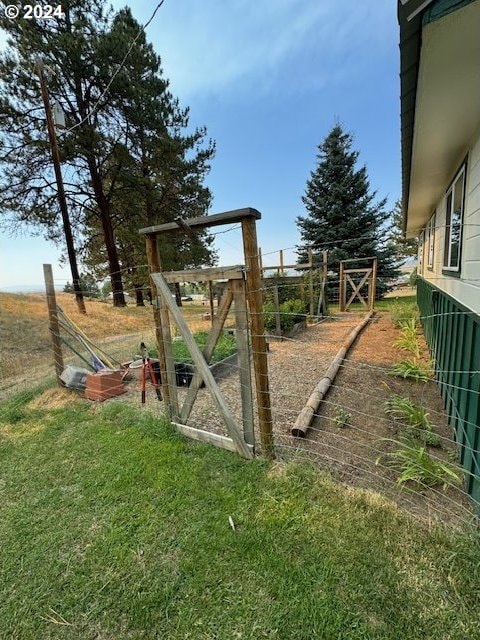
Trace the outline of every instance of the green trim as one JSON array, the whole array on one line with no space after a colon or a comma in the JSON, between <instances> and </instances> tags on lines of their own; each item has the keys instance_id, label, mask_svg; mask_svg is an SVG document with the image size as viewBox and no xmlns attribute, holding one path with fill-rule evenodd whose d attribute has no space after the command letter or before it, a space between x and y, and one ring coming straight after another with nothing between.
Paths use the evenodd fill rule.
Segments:
<instances>
[{"instance_id":1,"label":"green trim","mask_svg":"<svg viewBox=\"0 0 480 640\"><path fill-rule=\"evenodd\" d=\"M480 364L480 316L420 276L417 280L417 300L420 311L425 337L435 364L436 377L448 416L453 435L458 447L459 459L467 473L466 490L476 501L480 503L480 376L478 372Z\"/></svg>"},{"instance_id":2,"label":"green trim","mask_svg":"<svg viewBox=\"0 0 480 640\"><path fill-rule=\"evenodd\" d=\"M475 0L438 0L428 6L423 15L422 24L425 26L440 19L453 12L473 2Z\"/></svg>"}]
</instances>

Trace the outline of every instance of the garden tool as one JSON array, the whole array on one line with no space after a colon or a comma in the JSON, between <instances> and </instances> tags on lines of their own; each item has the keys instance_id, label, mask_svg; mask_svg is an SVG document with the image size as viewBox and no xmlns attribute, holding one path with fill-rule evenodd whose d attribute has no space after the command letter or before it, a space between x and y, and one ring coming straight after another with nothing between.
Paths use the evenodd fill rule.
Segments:
<instances>
[{"instance_id":1,"label":"garden tool","mask_svg":"<svg viewBox=\"0 0 480 640\"><path fill-rule=\"evenodd\" d=\"M141 400L142 404L145 404L146 398L146 390L147 370L148 370L151 383L155 390L158 400L161 401L162 397L161 391L158 383L156 377L151 360L149 356L148 351L145 344L142 342L140 346L142 353L142 375L141 382L142 380Z\"/></svg>"}]
</instances>

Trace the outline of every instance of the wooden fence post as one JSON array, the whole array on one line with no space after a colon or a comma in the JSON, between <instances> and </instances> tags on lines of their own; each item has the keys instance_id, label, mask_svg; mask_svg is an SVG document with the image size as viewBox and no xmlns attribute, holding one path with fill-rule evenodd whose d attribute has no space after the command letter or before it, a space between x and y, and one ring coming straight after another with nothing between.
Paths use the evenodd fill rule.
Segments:
<instances>
[{"instance_id":1,"label":"wooden fence post","mask_svg":"<svg viewBox=\"0 0 480 640\"><path fill-rule=\"evenodd\" d=\"M370 292L371 296L370 303L370 307L369 305L370 310L373 310L375 306L376 291L377 277L377 260L376 256L373 260L372 278L371 283L372 283Z\"/></svg>"},{"instance_id":2,"label":"wooden fence post","mask_svg":"<svg viewBox=\"0 0 480 640\"><path fill-rule=\"evenodd\" d=\"M255 220L249 217L241 220L245 260L247 271L246 275L247 299L250 313L254 368L261 442L264 453L268 458L274 458L272 418L269 388L267 353L262 304L262 280L260 270Z\"/></svg>"},{"instance_id":3,"label":"wooden fence post","mask_svg":"<svg viewBox=\"0 0 480 640\"><path fill-rule=\"evenodd\" d=\"M211 324L213 327L214 319L214 299L212 281L210 280L209 279L208 284L209 299L210 315Z\"/></svg>"},{"instance_id":4,"label":"wooden fence post","mask_svg":"<svg viewBox=\"0 0 480 640\"><path fill-rule=\"evenodd\" d=\"M313 259L312 248L308 246L308 251L309 273L309 313L310 317L313 317L314 311L314 294L313 271Z\"/></svg>"},{"instance_id":5,"label":"wooden fence post","mask_svg":"<svg viewBox=\"0 0 480 640\"><path fill-rule=\"evenodd\" d=\"M273 287L273 298L275 313L276 333L277 337L282 335L281 322L280 312L279 293L277 283Z\"/></svg>"},{"instance_id":6,"label":"wooden fence post","mask_svg":"<svg viewBox=\"0 0 480 640\"><path fill-rule=\"evenodd\" d=\"M343 261L340 261L339 282L339 308L340 312L345 311L345 291L344 270L344 266Z\"/></svg>"},{"instance_id":7,"label":"wooden fence post","mask_svg":"<svg viewBox=\"0 0 480 640\"><path fill-rule=\"evenodd\" d=\"M245 282L240 280L232 281L234 303L234 307L236 322L236 338L238 353L238 359L240 383L240 388L242 404L243 428L244 437L247 444L255 445L253 405L250 364L247 311L245 292Z\"/></svg>"},{"instance_id":8,"label":"wooden fence post","mask_svg":"<svg viewBox=\"0 0 480 640\"><path fill-rule=\"evenodd\" d=\"M167 412L172 419L178 414L178 401L176 401L175 370L170 370L173 365L173 361L169 364L166 356L164 328L163 325L165 314L162 314L159 304L157 288L153 278L150 278L152 291L154 321L161 376L162 390ZM160 272L161 270L161 264L155 235L146 234L146 248L147 260L150 274ZM167 314L168 333L170 333L169 321Z\"/></svg>"},{"instance_id":9,"label":"wooden fence post","mask_svg":"<svg viewBox=\"0 0 480 640\"><path fill-rule=\"evenodd\" d=\"M60 334L60 330L57 312L57 307L52 268L51 264L43 264L44 277L46 290L49 319L49 325L52 341L55 367L58 385L64 386L60 377L64 369L63 356Z\"/></svg>"}]
</instances>

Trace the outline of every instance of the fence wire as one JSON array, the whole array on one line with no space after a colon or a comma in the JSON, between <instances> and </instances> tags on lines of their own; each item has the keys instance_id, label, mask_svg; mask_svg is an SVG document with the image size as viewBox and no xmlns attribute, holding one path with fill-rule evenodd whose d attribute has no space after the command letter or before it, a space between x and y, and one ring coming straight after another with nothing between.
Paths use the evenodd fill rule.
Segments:
<instances>
[{"instance_id":1,"label":"fence wire","mask_svg":"<svg viewBox=\"0 0 480 640\"><path fill-rule=\"evenodd\" d=\"M471 524L480 510L480 503L467 491L473 482L480 482L480 469L467 473L459 463L459 455L479 457L479 442L456 442L435 383L435 364L431 362L419 325L417 329L419 352L415 356L394 344L402 330L393 324L391 309L381 309L369 321L360 339L339 364L339 371L327 395L315 411L305 439L292 436L292 428L303 407L352 329L358 324L366 311L359 306L346 313L338 313L339 283L335 278L328 278L328 312L311 315L308 282L281 282L265 277L261 291L268 306L275 288L280 294L280 336L271 307L264 314L275 457L285 461L306 461L319 467L341 482L384 494L397 505L416 516L456 524ZM164 380L160 380L152 306L112 309L111 301L87 300L87 316L79 315L72 295L58 293L59 321L57 336L62 346L62 362L54 363L45 296L40 294L17 302L28 305L26 326L18 326L14 343L2 351L0 397L3 402L36 385L54 379L55 364L64 371L70 367L66 382L76 385L79 370L92 373L104 364L123 373L109 383L112 397L117 401L144 407L160 416L166 414ZM235 315L233 305L227 316L213 374L235 423L242 429L247 425L241 403L249 373L251 378L257 453L261 453L253 361L256 354L249 342L249 368L242 369L238 359ZM229 436L224 420L206 387L201 387L186 425L221 436ZM180 408L188 395L194 369L177 328L170 317L174 368L169 372L175 380ZM199 297L182 303L182 314L202 349L212 324L209 299ZM427 382L392 375L395 363L410 359L428 378ZM399 482L403 471L401 456L408 454L410 446L411 463L432 474L420 475L416 482ZM480 372L457 370L449 372L468 376L468 391L480 395ZM38 332L27 350L17 347L30 325ZM403 318L401 297L394 303L396 324L411 318L411 309ZM390 403L394 400L415 406L410 413L393 412ZM153 377L142 362L146 352L152 359ZM319 293L319 282L314 282L314 310ZM284 304L293 299L299 303L293 309ZM153 383L160 382L161 401ZM411 417L417 407L417 422ZM15 314L14 302L8 313ZM218 313L218 298L213 309ZM251 323L252 314L244 319ZM64 283L57 281L59 290Z\"/></svg>"}]
</instances>

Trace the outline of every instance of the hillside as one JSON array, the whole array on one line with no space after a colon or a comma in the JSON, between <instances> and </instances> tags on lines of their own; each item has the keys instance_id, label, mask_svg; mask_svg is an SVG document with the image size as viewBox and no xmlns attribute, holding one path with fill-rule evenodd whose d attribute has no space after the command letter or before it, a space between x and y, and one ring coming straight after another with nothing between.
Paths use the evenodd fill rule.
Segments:
<instances>
[{"instance_id":1,"label":"hillside","mask_svg":"<svg viewBox=\"0 0 480 640\"><path fill-rule=\"evenodd\" d=\"M51 345L49 334L46 295L41 293L21 294L0 293L0 331L1 337L0 364L0 376L4 378L30 367L48 363L50 359ZM96 300L86 300L87 316L81 315L78 311L72 294L58 293L57 298L58 304L78 326L94 340L101 340L108 337L148 331L153 328L153 319L151 307L138 308L131 306L121 309L113 308L111 304Z\"/></svg>"}]
</instances>

